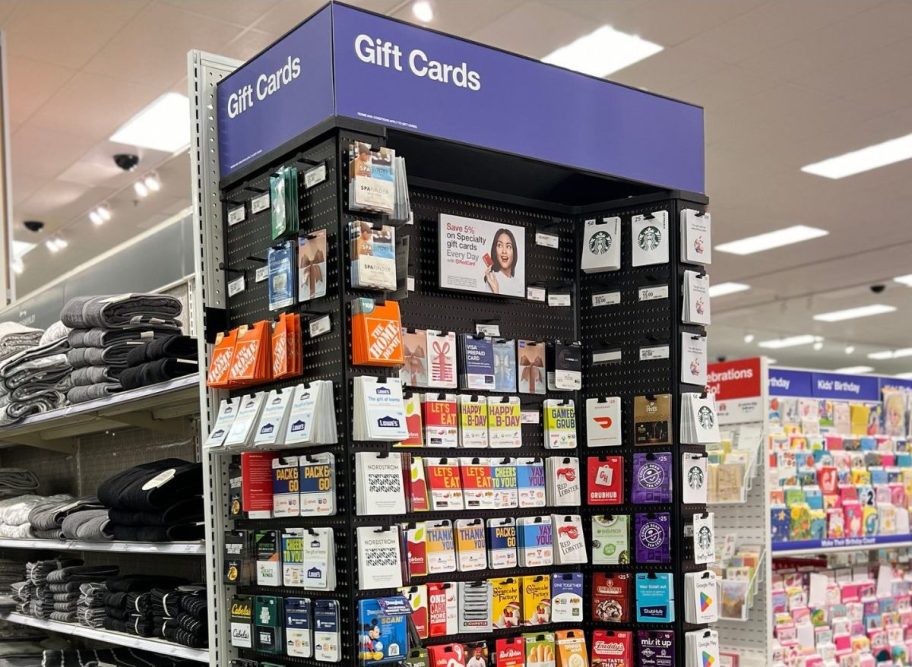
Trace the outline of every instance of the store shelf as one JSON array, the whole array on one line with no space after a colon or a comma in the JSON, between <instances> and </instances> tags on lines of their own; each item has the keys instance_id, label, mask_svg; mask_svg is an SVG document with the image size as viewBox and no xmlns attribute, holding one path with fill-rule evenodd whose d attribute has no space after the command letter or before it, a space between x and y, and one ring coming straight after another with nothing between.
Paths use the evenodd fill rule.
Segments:
<instances>
[{"instance_id":1,"label":"store shelf","mask_svg":"<svg viewBox=\"0 0 912 667\"><path fill-rule=\"evenodd\" d=\"M209 663L209 651L205 649L195 649L179 645L159 639L145 638L123 633L91 628L76 624L40 619L14 612L7 615L0 615L0 619L19 624L44 629L50 631L146 651L177 658L182 658L204 663Z\"/></svg>"},{"instance_id":2,"label":"store shelf","mask_svg":"<svg viewBox=\"0 0 912 667\"><path fill-rule=\"evenodd\" d=\"M180 436L186 431L182 420L199 413L198 396L199 374L194 374L167 382L118 393L105 398L74 405L29 417L17 424L0 429L0 447L22 445L68 453L72 451L74 437L118 428L139 427Z\"/></svg>"},{"instance_id":3,"label":"store shelf","mask_svg":"<svg viewBox=\"0 0 912 667\"><path fill-rule=\"evenodd\" d=\"M0 548L27 549L37 549L61 551L81 551L131 553L141 553L163 555L205 555L205 543L200 541L176 542L164 542L160 543L150 542L113 541L103 542L68 540L0 538Z\"/></svg>"},{"instance_id":4,"label":"store shelf","mask_svg":"<svg viewBox=\"0 0 912 667\"><path fill-rule=\"evenodd\" d=\"M775 542L772 546L774 556L787 556L812 555L887 548L912 547L912 534L905 534L901 535L888 535L871 537L785 542Z\"/></svg>"}]
</instances>

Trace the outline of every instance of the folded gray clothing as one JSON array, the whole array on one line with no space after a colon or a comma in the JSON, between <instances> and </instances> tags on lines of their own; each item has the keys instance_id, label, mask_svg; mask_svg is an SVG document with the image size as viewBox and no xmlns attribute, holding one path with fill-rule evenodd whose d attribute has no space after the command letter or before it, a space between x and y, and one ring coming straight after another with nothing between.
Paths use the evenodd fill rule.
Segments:
<instances>
[{"instance_id":1,"label":"folded gray clothing","mask_svg":"<svg viewBox=\"0 0 912 667\"><path fill-rule=\"evenodd\" d=\"M71 594L75 593L78 597L80 582L76 581L70 581L68 582L62 582L48 583L47 586L48 591L53 595L62 594Z\"/></svg>"},{"instance_id":2,"label":"folded gray clothing","mask_svg":"<svg viewBox=\"0 0 912 667\"><path fill-rule=\"evenodd\" d=\"M73 404L81 403L103 398L122 390L120 383L100 383L95 385L80 387L74 387L68 391L66 397L69 402Z\"/></svg>"},{"instance_id":3,"label":"folded gray clothing","mask_svg":"<svg viewBox=\"0 0 912 667\"><path fill-rule=\"evenodd\" d=\"M73 386L89 386L94 384L112 382L118 382L118 375L122 369L118 369L107 366L90 366L77 368L71 372L71 377Z\"/></svg>"},{"instance_id":4,"label":"folded gray clothing","mask_svg":"<svg viewBox=\"0 0 912 667\"><path fill-rule=\"evenodd\" d=\"M36 490L39 485L39 479L35 474L28 470L21 468L10 467L0 468L0 496L7 495L22 495Z\"/></svg>"},{"instance_id":5,"label":"folded gray clothing","mask_svg":"<svg viewBox=\"0 0 912 667\"><path fill-rule=\"evenodd\" d=\"M90 581L96 581L108 577L117 576L119 571L117 566L104 565L96 566L73 565L60 568L53 571L48 574L47 579L48 584L77 582L82 583Z\"/></svg>"},{"instance_id":6,"label":"folded gray clothing","mask_svg":"<svg viewBox=\"0 0 912 667\"><path fill-rule=\"evenodd\" d=\"M71 611L58 611L54 610L56 611L51 612L49 616L50 620L61 622L72 623L76 623L77 617L75 610Z\"/></svg>"},{"instance_id":7,"label":"folded gray clothing","mask_svg":"<svg viewBox=\"0 0 912 667\"><path fill-rule=\"evenodd\" d=\"M74 602L78 600L80 596L80 594L78 590L61 593L54 593L52 598L55 603L70 602Z\"/></svg>"},{"instance_id":8,"label":"folded gray clothing","mask_svg":"<svg viewBox=\"0 0 912 667\"><path fill-rule=\"evenodd\" d=\"M59 527L62 522L63 518L62 516L58 522L58 512L65 511L70 506L78 507L80 503L83 499L76 500L70 497L47 500L36 505L29 511L28 520L34 530L51 530ZM93 498L88 500L98 500Z\"/></svg>"},{"instance_id":9,"label":"folded gray clothing","mask_svg":"<svg viewBox=\"0 0 912 667\"><path fill-rule=\"evenodd\" d=\"M33 528L32 532L36 538L41 539L58 540L63 538L62 532L59 528L50 530L37 530Z\"/></svg>"},{"instance_id":10,"label":"folded gray clothing","mask_svg":"<svg viewBox=\"0 0 912 667\"><path fill-rule=\"evenodd\" d=\"M70 370L69 368L64 372L59 372L39 380L31 380L24 384L13 389L7 396L10 403L26 403L43 396L47 396L51 393L65 394L73 385L69 380Z\"/></svg>"},{"instance_id":11,"label":"folded gray clothing","mask_svg":"<svg viewBox=\"0 0 912 667\"><path fill-rule=\"evenodd\" d=\"M47 390L32 396L25 402L11 402L3 407L0 411L0 425L6 425L18 423L29 416L46 412L56 409L64 405L67 398L61 391Z\"/></svg>"},{"instance_id":12,"label":"folded gray clothing","mask_svg":"<svg viewBox=\"0 0 912 667\"><path fill-rule=\"evenodd\" d=\"M94 366L109 366L126 367L126 357L130 348L125 344L111 346L106 348L96 347L72 348L67 353L67 360L73 369Z\"/></svg>"},{"instance_id":13,"label":"folded gray clothing","mask_svg":"<svg viewBox=\"0 0 912 667\"><path fill-rule=\"evenodd\" d=\"M7 359L17 353L38 345L44 332L41 330L25 326L15 322L0 322L0 361Z\"/></svg>"},{"instance_id":14,"label":"folded gray clothing","mask_svg":"<svg viewBox=\"0 0 912 667\"><path fill-rule=\"evenodd\" d=\"M133 293L117 295L103 295L73 298L65 305L61 313L61 320L66 326L85 329L95 327L112 329L128 327L148 322L165 321L172 321L181 315L182 307L180 300L169 295Z\"/></svg>"},{"instance_id":15,"label":"folded gray clothing","mask_svg":"<svg viewBox=\"0 0 912 667\"><path fill-rule=\"evenodd\" d=\"M86 509L69 514L63 521L61 527L64 538L68 539L92 541L105 541L113 539L113 534L107 529L110 521L107 509Z\"/></svg>"},{"instance_id":16,"label":"folded gray clothing","mask_svg":"<svg viewBox=\"0 0 912 667\"><path fill-rule=\"evenodd\" d=\"M66 338L43 345L30 348L8 359L0 369L0 377L6 385L10 385L10 378L20 375L32 375L44 371L51 371L67 367L65 352L70 348Z\"/></svg>"},{"instance_id":17,"label":"folded gray clothing","mask_svg":"<svg viewBox=\"0 0 912 667\"><path fill-rule=\"evenodd\" d=\"M101 328L83 329L71 329L67 337L70 348L106 348L124 344L129 345L130 350L143 347L156 340L177 335L173 324L156 326L150 325L141 328L119 329L105 329Z\"/></svg>"}]
</instances>

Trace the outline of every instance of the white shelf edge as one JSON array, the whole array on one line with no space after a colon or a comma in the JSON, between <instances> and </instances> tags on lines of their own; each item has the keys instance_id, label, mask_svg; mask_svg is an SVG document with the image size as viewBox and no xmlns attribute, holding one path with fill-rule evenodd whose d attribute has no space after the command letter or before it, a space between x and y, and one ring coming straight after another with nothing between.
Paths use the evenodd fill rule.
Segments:
<instances>
[{"instance_id":1,"label":"white shelf edge","mask_svg":"<svg viewBox=\"0 0 912 667\"><path fill-rule=\"evenodd\" d=\"M787 549L773 549L773 557L781 557L811 555L822 555L838 553L900 548L912 547L912 539L906 541L887 543L876 543L865 545L853 545L834 547L815 547L791 550Z\"/></svg>"},{"instance_id":2,"label":"white shelf edge","mask_svg":"<svg viewBox=\"0 0 912 667\"><path fill-rule=\"evenodd\" d=\"M138 542L120 541L100 542L68 540L0 538L0 548L29 549L45 549L61 551L82 551L155 554L162 555L205 555L205 543L201 541L179 542Z\"/></svg>"},{"instance_id":3,"label":"white shelf edge","mask_svg":"<svg viewBox=\"0 0 912 667\"><path fill-rule=\"evenodd\" d=\"M45 629L51 631L90 639L140 650L144 650L171 657L182 658L205 663L209 663L209 651L205 649L194 649L169 642L161 639L145 638L118 632L92 628L76 624L40 619L14 612L4 615L0 615L0 620L6 620L13 623Z\"/></svg>"}]
</instances>

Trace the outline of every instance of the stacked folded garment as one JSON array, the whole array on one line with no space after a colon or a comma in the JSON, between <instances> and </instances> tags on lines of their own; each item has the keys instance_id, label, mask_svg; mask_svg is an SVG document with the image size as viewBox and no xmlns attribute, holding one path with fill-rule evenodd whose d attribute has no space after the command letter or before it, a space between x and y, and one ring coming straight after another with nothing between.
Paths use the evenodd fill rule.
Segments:
<instances>
[{"instance_id":1,"label":"stacked folded garment","mask_svg":"<svg viewBox=\"0 0 912 667\"><path fill-rule=\"evenodd\" d=\"M197 372L197 358L198 352L196 339L178 334L171 334L153 340L131 350L127 357L127 368L120 373L119 380L124 389L132 389L171 380Z\"/></svg>"},{"instance_id":2,"label":"stacked folded garment","mask_svg":"<svg viewBox=\"0 0 912 667\"><path fill-rule=\"evenodd\" d=\"M151 592L154 618L156 626L161 628L162 637L176 643L193 648L204 648L208 646L207 605L205 586L187 586L174 590L153 589Z\"/></svg>"},{"instance_id":3,"label":"stacked folded garment","mask_svg":"<svg viewBox=\"0 0 912 667\"><path fill-rule=\"evenodd\" d=\"M172 589L188 582L173 577L146 575L125 575L118 577L114 577L105 581L108 592L104 599L106 614L102 624L105 629L148 637L157 636L154 616L151 590L155 588Z\"/></svg>"},{"instance_id":4,"label":"stacked folded garment","mask_svg":"<svg viewBox=\"0 0 912 667\"><path fill-rule=\"evenodd\" d=\"M158 542L163 541L197 540L203 538L202 466L179 459L164 459L130 468L103 482L98 489L98 498L108 509L109 523L100 530L103 534L117 540Z\"/></svg>"},{"instance_id":5,"label":"stacked folded garment","mask_svg":"<svg viewBox=\"0 0 912 667\"><path fill-rule=\"evenodd\" d=\"M35 588L29 578L25 580L13 583L10 587L11 593L13 598L16 603L16 611L22 614L31 614L31 601Z\"/></svg>"},{"instance_id":6,"label":"stacked folded garment","mask_svg":"<svg viewBox=\"0 0 912 667\"><path fill-rule=\"evenodd\" d=\"M77 622L77 606L80 595L80 586L85 583L96 582L118 575L118 567L109 565L95 566L74 565L57 569L47 575L47 588L52 597L53 605L53 610L50 615L51 620L66 622Z\"/></svg>"},{"instance_id":7,"label":"stacked folded garment","mask_svg":"<svg viewBox=\"0 0 912 667\"><path fill-rule=\"evenodd\" d=\"M32 535L37 538L48 539L62 539L61 526L62 522L68 512L68 508L72 505L77 505L80 501L62 493L57 499L47 499L33 506L28 515Z\"/></svg>"},{"instance_id":8,"label":"stacked folded garment","mask_svg":"<svg viewBox=\"0 0 912 667\"><path fill-rule=\"evenodd\" d=\"M18 353L38 345L43 333L40 329L36 329L13 322L0 322L0 362L9 358Z\"/></svg>"},{"instance_id":9,"label":"stacked folded garment","mask_svg":"<svg viewBox=\"0 0 912 667\"><path fill-rule=\"evenodd\" d=\"M19 468L0 468L0 496L16 496L36 491L39 485L39 479L35 474L27 470Z\"/></svg>"},{"instance_id":10,"label":"stacked folded garment","mask_svg":"<svg viewBox=\"0 0 912 667\"><path fill-rule=\"evenodd\" d=\"M89 582L80 585L76 611L78 624L94 628L103 628L106 615L105 598L109 591L104 583L98 582Z\"/></svg>"},{"instance_id":11,"label":"stacked folded garment","mask_svg":"<svg viewBox=\"0 0 912 667\"><path fill-rule=\"evenodd\" d=\"M30 415L49 411L63 406L66 401L66 392L72 387L70 376L72 369L66 355L69 345L67 337L69 329L58 321L45 331L37 345L22 351L0 363L0 399L4 404L0 417L0 423L15 423Z\"/></svg>"},{"instance_id":12,"label":"stacked folded garment","mask_svg":"<svg viewBox=\"0 0 912 667\"><path fill-rule=\"evenodd\" d=\"M32 588L30 592L29 607L28 611L23 612L35 617L45 619L50 619L55 610L54 606L55 602L54 598L55 592L50 590L48 578L52 572L66 568L82 566L82 561L78 559L55 559L27 563L27 572Z\"/></svg>"},{"instance_id":13,"label":"stacked folded garment","mask_svg":"<svg viewBox=\"0 0 912 667\"><path fill-rule=\"evenodd\" d=\"M29 538L34 537L29 517L31 510L37 506L49 501L59 501L68 500L70 496L62 495L45 497L34 495L25 495L0 501L0 537L17 538Z\"/></svg>"},{"instance_id":14,"label":"stacked folded garment","mask_svg":"<svg viewBox=\"0 0 912 667\"><path fill-rule=\"evenodd\" d=\"M74 369L71 378L73 388L68 391L67 398L72 403L79 403L103 397L122 389L119 377L127 365L127 356L135 346L167 335L179 333L181 325L177 319L183 307L177 298L165 295L143 294L126 294L113 296L79 297L68 301L61 314L62 323L72 328L68 338L70 349L67 353L67 359Z\"/></svg>"}]
</instances>

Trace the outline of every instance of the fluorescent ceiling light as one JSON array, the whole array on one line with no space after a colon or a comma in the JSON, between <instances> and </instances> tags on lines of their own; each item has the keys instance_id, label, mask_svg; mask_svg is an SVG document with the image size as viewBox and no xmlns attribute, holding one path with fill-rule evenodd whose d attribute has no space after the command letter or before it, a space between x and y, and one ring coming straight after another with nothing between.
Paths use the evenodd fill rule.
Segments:
<instances>
[{"instance_id":1,"label":"fluorescent ceiling light","mask_svg":"<svg viewBox=\"0 0 912 667\"><path fill-rule=\"evenodd\" d=\"M823 344L824 345L822 341L819 341L814 343L813 348L815 351L819 351L823 348Z\"/></svg>"},{"instance_id":2,"label":"fluorescent ceiling light","mask_svg":"<svg viewBox=\"0 0 912 667\"><path fill-rule=\"evenodd\" d=\"M616 30L610 26L605 25L556 50L542 58L543 62L559 66L593 76L602 77L620 70L662 51L664 47L644 39Z\"/></svg>"},{"instance_id":3,"label":"fluorescent ceiling light","mask_svg":"<svg viewBox=\"0 0 912 667\"><path fill-rule=\"evenodd\" d=\"M912 379L912 372L903 372L905 373L900 373L895 375L894 377L902 379Z\"/></svg>"},{"instance_id":4,"label":"fluorescent ceiling light","mask_svg":"<svg viewBox=\"0 0 912 667\"><path fill-rule=\"evenodd\" d=\"M755 338L754 334L748 334L744 336L744 342L748 344L752 342Z\"/></svg>"},{"instance_id":5,"label":"fluorescent ceiling light","mask_svg":"<svg viewBox=\"0 0 912 667\"><path fill-rule=\"evenodd\" d=\"M793 226L714 246L718 251L740 255L747 255L772 249L824 236L828 234L827 230L801 225Z\"/></svg>"},{"instance_id":6,"label":"fluorescent ceiling light","mask_svg":"<svg viewBox=\"0 0 912 667\"><path fill-rule=\"evenodd\" d=\"M761 341L758 344L759 347L770 349L780 349L784 348L811 344L817 342L819 337L812 335L798 335L784 338Z\"/></svg>"},{"instance_id":7,"label":"fluorescent ceiling light","mask_svg":"<svg viewBox=\"0 0 912 667\"><path fill-rule=\"evenodd\" d=\"M906 275L900 276L893 278L893 281L899 283L912 287L912 274L908 274Z\"/></svg>"},{"instance_id":8,"label":"fluorescent ceiling light","mask_svg":"<svg viewBox=\"0 0 912 667\"><path fill-rule=\"evenodd\" d=\"M185 96L172 91L161 96L119 128L109 139L113 142L171 153L190 145L189 99Z\"/></svg>"},{"instance_id":9,"label":"fluorescent ceiling light","mask_svg":"<svg viewBox=\"0 0 912 667\"><path fill-rule=\"evenodd\" d=\"M855 346L851 345L847 345L845 349L845 354L849 355L853 354L855 350Z\"/></svg>"},{"instance_id":10,"label":"fluorescent ceiling light","mask_svg":"<svg viewBox=\"0 0 912 667\"><path fill-rule=\"evenodd\" d=\"M879 360L887 360L912 356L912 348L901 348L894 350L886 350L870 353L866 356L870 359Z\"/></svg>"},{"instance_id":11,"label":"fluorescent ceiling light","mask_svg":"<svg viewBox=\"0 0 912 667\"><path fill-rule=\"evenodd\" d=\"M800 171L832 179L839 179L899 162L912 158L912 133L877 144L853 151L802 167Z\"/></svg>"},{"instance_id":12,"label":"fluorescent ceiling light","mask_svg":"<svg viewBox=\"0 0 912 667\"><path fill-rule=\"evenodd\" d=\"M883 304L873 304L864 306L814 315L814 319L818 321L829 322L835 322L872 316L893 312L897 310L894 306Z\"/></svg>"},{"instance_id":13,"label":"fluorescent ceiling light","mask_svg":"<svg viewBox=\"0 0 912 667\"><path fill-rule=\"evenodd\" d=\"M858 366L853 366L836 369L833 371L837 373L854 374L861 374L873 372L874 368L869 366L860 365Z\"/></svg>"},{"instance_id":14,"label":"fluorescent ceiling light","mask_svg":"<svg viewBox=\"0 0 912 667\"><path fill-rule=\"evenodd\" d=\"M32 250L37 245L34 243L25 242L23 241L13 240L13 259L19 259Z\"/></svg>"},{"instance_id":15,"label":"fluorescent ceiling light","mask_svg":"<svg viewBox=\"0 0 912 667\"><path fill-rule=\"evenodd\" d=\"M710 285L709 292L710 297L719 297L745 291L750 289L750 286L746 284L734 282L724 282L718 284Z\"/></svg>"},{"instance_id":16,"label":"fluorescent ceiling light","mask_svg":"<svg viewBox=\"0 0 912 667\"><path fill-rule=\"evenodd\" d=\"M433 8L430 2L426 0L419 0L413 3L412 10L413 15L420 21L427 23L431 22L433 20L434 16Z\"/></svg>"}]
</instances>

